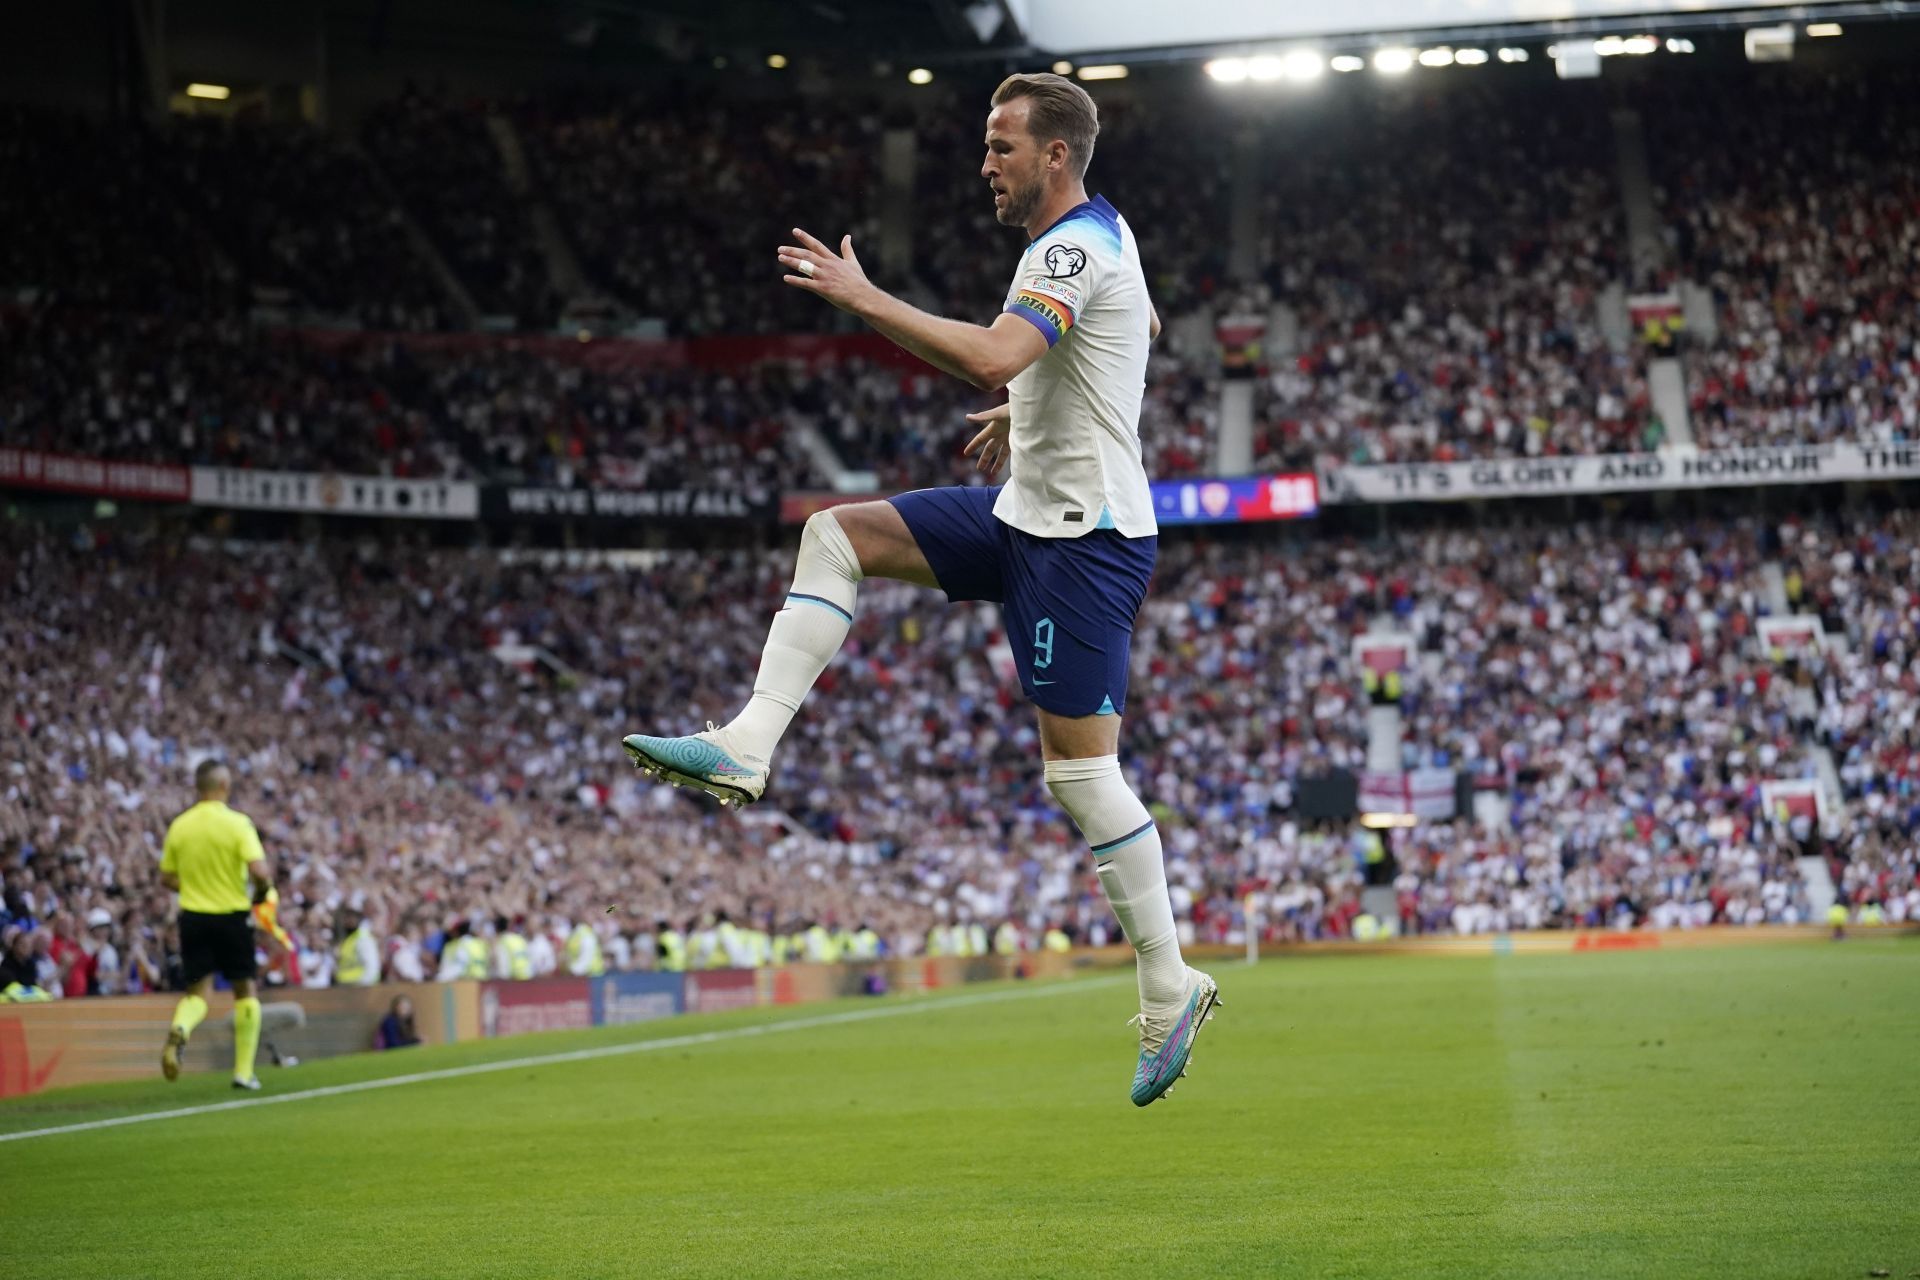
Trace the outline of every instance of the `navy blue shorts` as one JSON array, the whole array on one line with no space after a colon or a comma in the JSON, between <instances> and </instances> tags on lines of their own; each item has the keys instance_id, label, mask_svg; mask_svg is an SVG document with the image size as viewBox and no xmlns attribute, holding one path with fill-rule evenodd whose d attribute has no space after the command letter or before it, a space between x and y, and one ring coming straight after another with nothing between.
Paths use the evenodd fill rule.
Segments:
<instances>
[{"instance_id":1,"label":"navy blue shorts","mask_svg":"<svg viewBox=\"0 0 1920 1280\"><path fill-rule=\"evenodd\" d=\"M889 499L902 516L949 600L999 602L1022 685L1029 699L1048 712L1071 717L1124 713L1133 623L1146 594L1156 560L1157 537L1128 538L1111 529L1090 531L1074 538L1041 538L1005 525L991 514L1001 488L956 486L914 491Z\"/></svg>"}]
</instances>

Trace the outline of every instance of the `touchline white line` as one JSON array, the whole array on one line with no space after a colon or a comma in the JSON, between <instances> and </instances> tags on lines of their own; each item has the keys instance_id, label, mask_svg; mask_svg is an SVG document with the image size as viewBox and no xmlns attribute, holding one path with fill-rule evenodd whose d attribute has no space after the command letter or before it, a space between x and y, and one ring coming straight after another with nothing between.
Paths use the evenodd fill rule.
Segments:
<instances>
[{"instance_id":1,"label":"touchline white line","mask_svg":"<svg viewBox=\"0 0 1920 1280\"><path fill-rule=\"evenodd\" d=\"M272 1095L137 1114L39 1129L0 1134L1 1143L273 1105L531 1067L629 1055L781 1033L1021 999L1098 989L1117 983L1118 977L1053 983L1044 986L932 999L613 1045L494 1061Z\"/></svg>"}]
</instances>

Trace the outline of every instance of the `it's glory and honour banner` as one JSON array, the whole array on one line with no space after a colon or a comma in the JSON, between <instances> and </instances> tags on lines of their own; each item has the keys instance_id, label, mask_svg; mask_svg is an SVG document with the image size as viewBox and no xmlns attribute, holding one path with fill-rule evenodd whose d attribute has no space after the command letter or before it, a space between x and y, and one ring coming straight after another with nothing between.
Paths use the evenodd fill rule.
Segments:
<instances>
[{"instance_id":1,"label":"it's glory and honour banner","mask_svg":"<svg viewBox=\"0 0 1920 1280\"><path fill-rule=\"evenodd\" d=\"M1321 503L1358 504L1816 483L1920 477L1920 445L1837 445L1669 452L1646 454L1596 455L1423 464L1363 465L1329 468L1322 474Z\"/></svg>"}]
</instances>

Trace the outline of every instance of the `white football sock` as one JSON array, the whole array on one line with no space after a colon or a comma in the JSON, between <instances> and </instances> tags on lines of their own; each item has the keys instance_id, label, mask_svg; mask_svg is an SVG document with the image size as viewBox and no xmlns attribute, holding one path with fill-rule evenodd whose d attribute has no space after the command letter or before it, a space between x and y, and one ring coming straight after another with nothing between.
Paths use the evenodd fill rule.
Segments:
<instances>
[{"instance_id":1,"label":"white football sock","mask_svg":"<svg viewBox=\"0 0 1920 1280\"><path fill-rule=\"evenodd\" d=\"M1050 760L1045 763L1045 781L1056 800L1075 821L1095 854L1096 869L1111 907L1136 952L1139 998L1144 1009L1159 1009L1178 1002L1186 995L1186 969L1179 945L1164 870L1161 841L1151 816L1123 778L1117 755L1073 760Z\"/></svg>"},{"instance_id":2,"label":"white football sock","mask_svg":"<svg viewBox=\"0 0 1920 1280\"><path fill-rule=\"evenodd\" d=\"M850 540L830 513L822 510L809 518L804 528L792 585L783 608L775 615L763 652L751 700L726 728L733 742L754 764L766 764L812 685L842 645L850 628L859 581L864 577Z\"/></svg>"}]
</instances>

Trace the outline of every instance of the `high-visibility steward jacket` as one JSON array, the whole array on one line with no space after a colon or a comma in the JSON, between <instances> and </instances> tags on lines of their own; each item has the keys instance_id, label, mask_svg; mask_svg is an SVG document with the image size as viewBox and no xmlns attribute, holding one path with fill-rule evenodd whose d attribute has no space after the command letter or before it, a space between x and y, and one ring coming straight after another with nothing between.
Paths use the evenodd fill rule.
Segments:
<instances>
[{"instance_id":1,"label":"high-visibility steward jacket","mask_svg":"<svg viewBox=\"0 0 1920 1280\"><path fill-rule=\"evenodd\" d=\"M336 948L335 983L342 986L363 985L366 979L366 969L361 956L361 940L368 932L367 922L363 920L356 928L341 939Z\"/></svg>"},{"instance_id":2,"label":"high-visibility steward jacket","mask_svg":"<svg viewBox=\"0 0 1920 1280\"><path fill-rule=\"evenodd\" d=\"M712 944L708 949L705 959L705 967L710 969L733 968L732 951L737 942L735 938L736 927L729 922L714 927Z\"/></svg>"},{"instance_id":3,"label":"high-visibility steward jacket","mask_svg":"<svg viewBox=\"0 0 1920 1280\"><path fill-rule=\"evenodd\" d=\"M566 961L569 973L585 976L598 976L604 973L605 967L598 938L589 924L582 922L574 927L565 944Z\"/></svg>"},{"instance_id":4,"label":"high-visibility steward jacket","mask_svg":"<svg viewBox=\"0 0 1920 1280\"><path fill-rule=\"evenodd\" d=\"M532 978L532 967L529 942L524 936L516 932L509 931L499 937L499 945L503 953L503 968L507 977L516 980L524 980Z\"/></svg>"},{"instance_id":5,"label":"high-visibility steward jacket","mask_svg":"<svg viewBox=\"0 0 1920 1280\"><path fill-rule=\"evenodd\" d=\"M453 944L460 968L460 976L465 979L484 980L490 976L488 950L484 941L478 937L470 934L459 939Z\"/></svg>"},{"instance_id":6,"label":"high-visibility steward jacket","mask_svg":"<svg viewBox=\"0 0 1920 1280\"><path fill-rule=\"evenodd\" d=\"M748 945L747 949L754 967L766 967L772 963L772 939L766 931L757 928L744 931Z\"/></svg>"}]
</instances>

